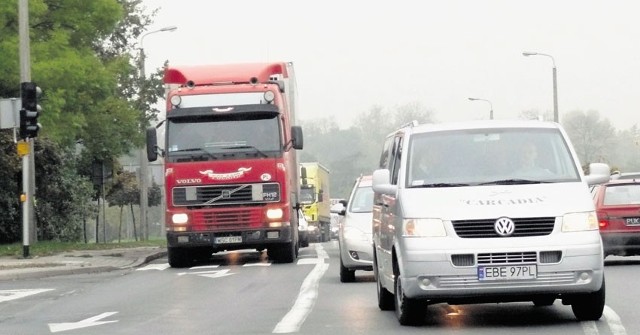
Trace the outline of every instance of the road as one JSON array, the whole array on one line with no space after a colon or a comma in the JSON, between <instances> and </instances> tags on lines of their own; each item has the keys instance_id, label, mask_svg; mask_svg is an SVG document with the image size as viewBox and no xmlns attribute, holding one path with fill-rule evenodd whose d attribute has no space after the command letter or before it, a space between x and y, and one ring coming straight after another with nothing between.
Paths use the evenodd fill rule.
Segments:
<instances>
[{"instance_id":1,"label":"road","mask_svg":"<svg viewBox=\"0 0 640 335\"><path fill-rule=\"evenodd\" d=\"M535 307L530 303L491 304L450 306L446 304L429 306L425 324L419 327L401 327L392 312L383 312L378 309L372 272L356 272L356 283L339 283L338 243L331 241L302 248L297 264L271 264L264 255L256 252L236 252L215 256L210 263L187 269L168 268L166 257L134 270L5 282L0 282L0 334L268 334L277 333L332 334L509 334L640 334L640 320L637 316L637 303L640 299L640 257L609 257L606 262L607 304L603 318L597 322L577 322L569 306L564 306L558 301L551 307Z\"/></svg>"}]
</instances>

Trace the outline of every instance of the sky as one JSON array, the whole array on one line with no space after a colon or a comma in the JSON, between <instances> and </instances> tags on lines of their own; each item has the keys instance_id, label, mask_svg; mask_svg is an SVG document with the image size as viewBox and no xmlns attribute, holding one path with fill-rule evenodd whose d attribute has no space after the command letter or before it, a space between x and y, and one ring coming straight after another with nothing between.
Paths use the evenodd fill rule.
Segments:
<instances>
[{"instance_id":1,"label":"sky","mask_svg":"<svg viewBox=\"0 0 640 335\"><path fill-rule=\"evenodd\" d=\"M298 120L306 121L330 117L346 130L359 116L377 106L390 110L404 105L418 103L433 113L436 122L488 119L492 108L495 119L516 119L524 110L553 114L553 63L557 70L557 92L560 121L566 112L595 110L620 131L640 123L640 0L530 0L398 0L388 1L328 0L315 2L300 0L143 0L147 10L159 9L148 32L169 26L178 26L176 31L150 34L143 38L147 72L160 67L167 59L172 66L275 61L293 61L298 85ZM522 56L525 51L543 53L551 56ZM484 99L489 101L469 101L468 97Z\"/></svg>"}]
</instances>

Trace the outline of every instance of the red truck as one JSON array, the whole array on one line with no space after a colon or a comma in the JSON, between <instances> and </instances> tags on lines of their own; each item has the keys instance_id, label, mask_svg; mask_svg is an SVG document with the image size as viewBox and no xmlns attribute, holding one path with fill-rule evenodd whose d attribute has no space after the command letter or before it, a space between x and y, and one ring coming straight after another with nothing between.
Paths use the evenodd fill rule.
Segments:
<instances>
[{"instance_id":1,"label":"red truck","mask_svg":"<svg viewBox=\"0 0 640 335\"><path fill-rule=\"evenodd\" d=\"M187 267L199 260L205 260L218 251L248 249L267 250L268 258L279 263L291 263L297 258L299 246L297 210L299 206L299 176L296 150L303 148L302 128L295 125L296 85L292 62L167 67L163 81L168 86L165 131L161 140L164 145L158 145L158 134L155 126L147 130L147 154L149 161L155 161L160 154L164 159L166 210L165 214L169 264L173 267Z\"/></svg>"}]
</instances>

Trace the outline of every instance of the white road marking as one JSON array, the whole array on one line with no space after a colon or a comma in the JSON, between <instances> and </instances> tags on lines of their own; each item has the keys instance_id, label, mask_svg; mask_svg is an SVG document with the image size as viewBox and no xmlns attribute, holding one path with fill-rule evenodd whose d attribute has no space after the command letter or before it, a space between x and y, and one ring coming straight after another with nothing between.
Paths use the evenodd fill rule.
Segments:
<instances>
[{"instance_id":1,"label":"white road marking","mask_svg":"<svg viewBox=\"0 0 640 335\"><path fill-rule=\"evenodd\" d=\"M150 264L144 267L140 268L137 269L137 271L156 270L162 271L170 267L171 266L167 263L163 263L165 264Z\"/></svg>"},{"instance_id":2,"label":"white road marking","mask_svg":"<svg viewBox=\"0 0 640 335\"><path fill-rule=\"evenodd\" d=\"M615 311L608 306L605 306L603 312L603 316L605 320L613 335L626 335L627 333L625 328L622 323L620 318ZM583 331L585 335L598 335L599 333L596 321L582 321L581 324Z\"/></svg>"},{"instance_id":3,"label":"white road marking","mask_svg":"<svg viewBox=\"0 0 640 335\"><path fill-rule=\"evenodd\" d=\"M271 266L271 263L264 263L260 262L262 263L248 263L243 265L243 267L266 267Z\"/></svg>"},{"instance_id":4,"label":"white road marking","mask_svg":"<svg viewBox=\"0 0 640 335\"><path fill-rule=\"evenodd\" d=\"M98 321L104 318L108 317L119 312L107 312L99 315L82 320L78 322L62 323L50 323L49 328L52 333L71 330L88 327L110 323L118 322L118 320L108 321Z\"/></svg>"},{"instance_id":5,"label":"white road marking","mask_svg":"<svg viewBox=\"0 0 640 335\"><path fill-rule=\"evenodd\" d=\"M585 335L595 335L599 334L595 321L582 321L580 323L582 327L583 331Z\"/></svg>"},{"instance_id":6,"label":"white road marking","mask_svg":"<svg viewBox=\"0 0 640 335\"><path fill-rule=\"evenodd\" d=\"M301 287L296 301L291 309L275 327L272 333L288 333L297 332L304 321L311 311L317 299L319 282L322 277L330 265L322 260L325 258L329 258L327 253L320 244L316 244L317 258L322 261L317 261L316 265L305 279Z\"/></svg>"},{"instance_id":7,"label":"white road marking","mask_svg":"<svg viewBox=\"0 0 640 335\"><path fill-rule=\"evenodd\" d=\"M228 269L223 269L225 270L210 271L207 273L203 272L199 273L196 273L197 275L210 278L218 278L227 276L235 274L236 273L229 273L230 270Z\"/></svg>"},{"instance_id":8,"label":"white road marking","mask_svg":"<svg viewBox=\"0 0 640 335\"><path fill-rule=\"evenodd\" d=\"M0 303L3 302L17 299L44 292L50 291L55 289L19 289L15 290L0 290Z\"/></svg>"},{"instance_id":9,"label":"white road marking","mask_svg":"<svg viewBox=\"0 0 640 335\"><path fill-rule=\"evenodd\" d=\"M609 306L605 306L603 314L611 331L613 335L626 335L627 333L625 327L624 327L620 318Z\"/></svg>"},{"instance_id":10,"label":"white road marking","mask_svg":"<svg viewBox=\"0 0 640 335\"><path fill-rule=\"evenodd\" d=\"M323 263L324 261L323 259L317 258L307 258L303 259L300 259L298 260L297 265L303 265L314 264Z\"/></svg>"},{"instance_id":11,"label":"white road marking","mask_svg":"<svg viewBox=\"0 0 640 335\"><path fill-rule=\"evenodd\" d=\"M189 268L191 270L209 269L214 269L219 267L219 265L208 265L204 266L197 266Z\"/></svg>"}]
</instances>

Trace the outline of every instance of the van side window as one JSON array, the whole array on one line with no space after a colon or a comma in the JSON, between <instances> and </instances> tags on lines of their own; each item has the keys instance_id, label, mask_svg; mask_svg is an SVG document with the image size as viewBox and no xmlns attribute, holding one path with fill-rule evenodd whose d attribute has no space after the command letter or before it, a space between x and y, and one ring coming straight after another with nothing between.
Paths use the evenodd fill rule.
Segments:
<instances>
[{"instance_id":1,"label":"van side window","mask_svg":"<svg viewBox=\"0 0 640 335\"><path fill-rule=\"evenodd\" d=\"M390 162L392 166L391 169L391 184L396 185L398 181L399 172L400 168L400 163L402 155L402 145L403 141L402 137L396 137L391 158L392 161Z\"/></svg>"},{"instance_id":2,"label":"van side window","mask_svg":"<svg viewBox=\"0 0 640 335\"><path fill-rule=\"evenodd\" d=\"M390 149L392 145L394 137L392 136L386 139L383 146L383 150L380 159L379 164L379 168L382 169L388 169L389 167L389 161Z\"/></svg>"}]
</instances>

